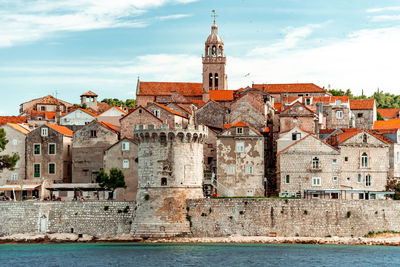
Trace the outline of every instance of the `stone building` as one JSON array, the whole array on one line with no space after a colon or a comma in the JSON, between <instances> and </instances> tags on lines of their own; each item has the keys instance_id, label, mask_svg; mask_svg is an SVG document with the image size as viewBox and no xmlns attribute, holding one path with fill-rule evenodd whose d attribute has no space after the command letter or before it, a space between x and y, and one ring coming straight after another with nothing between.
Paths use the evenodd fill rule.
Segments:
<instances>
[{"instance_id":1,"label":"stone building","mask_svg":"<svg viewBox=\"0 0 400 267\"><path fill-rule=\"evenodd\" d=\"M186 204L187 199L203 198L203 143L207 136L207 128L202 126L195 127L191 125L184 129L172 129L167 125L163 125L159 128L154 128L152 124L148 126L140 125L135 128L134 137L138 142L139 161L138 166L138 184L136 216L132 225L132 236L162 237L186 234L190 232L190 218L187 217Z\"/></svg>"},{"instance_id":2,"label":"stone building","mask_svg":"<svg viewBox=\"0 0 400 267\"><path fill-rule=\"evenodd\" d=\"M277 152L281 151L299 140L312 133L313 132L307 132L301 129L296 126L296 127L290 130L285 132L281 132L279 135L279 139L277 141Z\"/></svg>"},{"instance_id":3,"label":"stone building","mask_svg":"<svg viewBox=\"0 0 400 267\"><path fill-rule=\"evenodd\" d=\"M20 114L25 114L29 111L53 112L56 112L58 106L60 108L61 112L68 112L69 108L73 107L73 105L67 102L60 99L58 99L50 95L47 95L47 96L31 100L20 104Z\"/></svg>"},{"instance_id":4,"label":"stone building","mask_svg":"<svg viewBox=\"0 0 400 267\"><path fill-rule=\"evenodd\" d=\"M388 138L369 130L355 129L342 129L344 132L336 136L336 145L340 150L341 163L342 163L341 169L340 184L348 189L347 192L352 198L369 199L380 198L384 197L384 193L389 173L389 154L391 142Z\"/></svg>"},{"instance_id":5,"label":"stone building","mask_svg":"<svg viewBox=\"0 0 400 267\"><path fill-rule=\"evenodd\" d=\"M139 125L150 124L154 125L155 127L159 127L163 122L161 119L145 108L141 106L138 106L138 107L128 114L124 116L120 119L121 131L121 138L127 137L131 137L131 139L134 135L133 130L135 125Z\"/></svg>"},{"instance_id":6,"label":"stone building","mask_svg":"<svg viewBox=\"0 0 400 267\"><path fill-rule=\"evenodd\" d=\"M279 114L279 126L280 132L285 132L292 129L297 126L305 131L310 132L315 132L318 125L320 121L318 115L313 111L300 102L296 102L282 110Z\"/></svg>"},{"instance_id":7,"label":"stone building","mask_svg":"<svg viewBox=\"0 0 400 267\"><path fill-rule=\"evenodd\" d=\"M125 182L127 187L118 189L113 193L115 194L114 199L121 201L136 201L136 196L138 181L138 153L137 142L130 138L125 137L107 149L104 153L104 169L108 174L111 168L116 168L120 170L124 173Z\"/></svg>"},{"instance_id":8,"label":"stone building","mask_svg":"<svg viewBox=\"0 0 400 267\"><path fill-rule=\"evenodd\" d=\"M393 119L398 119L400 116L400 109L398 108L378 108L377 111L381 116L384 120Z\"/></svg>"},{"instance_id":9,"label":"stone building","mask_svg":"<svg viewBox=\"0 0 400 267\"><path fill-rule=\"evenodd\" d=\"M47 180L59 183L70 183L71 179L72 142L73 132L66 127L52 124L45 124L28 133L26 137L26 179Z\"/></svg>"},{"instance_id":10,"label":"stone building","mask_svg":"<svg viewBox=\"0 0 400 267\"><path fill-rule=\"evenodd\" d=\"M127 112L118 107L114 106L105 111L97 116L97 120L99 121L108 123L113 125L120 126L120 120L123 116L127 115Z\"/></svg>"},{"instance_id":11,"label":"stone building","mask_svg":"<svg viewBox=\"0 0 400 267\"><path fill-rule=\"evenodd\" d=\"M342 198L342 188L340 178L340 172L341 160L339 150L324 142L310 133L304 137L296 141L279 152L277 156L277 183L280 196L285 197L306 197L329 198Z\"/></svg>"},{"instance_id":12,"label":"stone building","mask_svg":"<svg viewBox=\"0 0 400 267\"><path fill-rule=\"evenodd\" d=\"M61 117L60 124L64 126L83 126L89 123L95 119L97 115L87 110L80 108L76 108L76 109L68 113L67 113Z\"/></svg>"},{"instance_id":13,"label":"stone building","mask_svg":"<svg viewBox=\"0 0 400 267\"><path fill-rule=\"evenodd\" d=\"M217 179L215 185L219 195L232 196L265 196L264 167L264 138L262 134L253 128L240 121L227 127L227 129L217 136Z\"/></svg>"},{"instance_id":14,"label":"stone building","mask_svg":"<svg viewBox=\"0 0 400 267\"><path fill-rule=\"evenodd\" d=\"M225 116L226 118L226 108L222 105L212 100L210 100L206 103L200 108L195 112L195 123L198 125L202 124L207 125L211 127L222 129L226 121Z\"/></svg>"},{"instance_id":15,"label":"stone building","mask_svg":"<svg viewBox=\"0 0 400 267\"><path fill-rule=\"evenodd\" d=\"M101 168L104 168L103 161L104 151L108 149L112 145L118 142L120 136L120 132L115 126L94 120L80 129L74 132L73 144L72 145L73 153L72 162L73 166L72 181L74 183L92 183L96 182L96 178L98 173Z\"/></svg>"},{"instance_id":16,"label":"stone building","mask_svg":"<svg viewBox=\"0 0 400 267\"><path fill-rule=\"evenodd\" d=\"M9 155L18 154L20 158L13 170L9 169L4 169L0 171L0 185L3 185L12 181L25 180L26 178L25 152L26 136L30 131L27 127L22 124L8 123L2 126L6 134L6 138L8 141L3 151L0 151L0 155Z\"/></svg>"},{"instance_id":17,"label":"stone building","mask_svg":"<svg viewBox=\"0 0 400 267\"><path fill-rule=\"evenodd\" d=\"M146 109L153 113L153 114L167 124L172 128L177 127L186 127L188 124L188 117L184 116L184 115L173 110L163 105L156 102L153 102L153 103L147 106Z\"/></svg>"},{"instance_id":18,"label":"stone building","mask_svg":"<svg viewBox=\"0 0 400 267\"><path fill-rule=\"evenodd\" d=\"M392 129L386 129L374 130L373 132L377 134L382 135L390 140L391 142L389 149L389 176L388 174L389 179L393 179L400 180L400 130L399 128L396 128Z\"/></svg>"},{"instance_id":19,"label":"stone building","mask_svg":"<svg viewBox=\"0 0 400 267\"><path fill-rule=\"evenodd\" d=\"M376 106L375 99L360 99L358 100L350 100L350 108L351 110L354 114L355 122L355 126L356 128L367 129L373 129L374 123L377 119L377 111Z\"/></svg>"}]
</instances>

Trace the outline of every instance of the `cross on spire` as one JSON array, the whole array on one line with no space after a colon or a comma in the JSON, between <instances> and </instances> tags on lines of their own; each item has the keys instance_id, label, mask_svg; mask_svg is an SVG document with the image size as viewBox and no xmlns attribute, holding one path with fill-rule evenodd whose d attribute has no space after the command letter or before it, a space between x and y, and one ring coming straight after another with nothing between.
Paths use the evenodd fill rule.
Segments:
<instances>
[{"instance_id":1,"label":"cross on spire","mask_svg":"<svg viewBox=\"0 0 400 267\"><path fill-rule=\"evenodd\" d=\"M217 16L215 10L212 10L211 18L212 16L213 18L213 22L215 26L216 23L216 18Z\"/></svg>"}]
</instances>

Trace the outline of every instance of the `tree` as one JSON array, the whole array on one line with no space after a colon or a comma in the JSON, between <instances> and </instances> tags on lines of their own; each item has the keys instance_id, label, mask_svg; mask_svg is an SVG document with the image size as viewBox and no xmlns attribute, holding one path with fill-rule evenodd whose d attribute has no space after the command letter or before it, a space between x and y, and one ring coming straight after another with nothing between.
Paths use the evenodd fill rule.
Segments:
<instances>
[{"instance_id":1,"label":"tree","mask_svg":"<svg viewBox=\"0 0 400 267\"><path fill-rule=\"evenodd\" d=\"M400 183L396 180L393 179L393 180L388 181L388 184L386 186L386 190L389 191L395 191L395 195L394 193L393 198L396 200L400 200Z\"/></svg>"},{"instance_id":2,"label":"tree","mask_svg":"<svg viewBox=\"0 0 400 267\"><path fill-rule=\"evenodd\" d=\"M96 182L97 181L98 182L100 186L108 190L110 190L114 195L114 191L118 188L126 188L126 185L124 179L124 175L122 171L116 168L111 168L109 174L107 174L104 170L100 170L97 176Z\"/></svg>"},{"instance_id":3,"label":"tree","mask_svg":"<svg viewBox=\"0 0 400 267\"><path fill-rule=\"evenodd\" d=\"M12 156L8 155L1 155L0 158L0 171L4 169L13 169L20 158L18 154L13 154ZM0 152L4 150L8 141L6 138L6 133L4 129L2 128L0 128Z\"/></svg>"},{"instance_id":4,"label":"tree","mask_svg":"<svg viewBox=\"0 0 400 267\"><path fill-rule=\"evenodd\" d=\"M110 98L106 98L101 101L102 102L107 104L110 106L124 107L133 108L136 106L136 100L134 99L127 99L125 102L116 98L112 99Z\"/></svg>"}]
</instances>

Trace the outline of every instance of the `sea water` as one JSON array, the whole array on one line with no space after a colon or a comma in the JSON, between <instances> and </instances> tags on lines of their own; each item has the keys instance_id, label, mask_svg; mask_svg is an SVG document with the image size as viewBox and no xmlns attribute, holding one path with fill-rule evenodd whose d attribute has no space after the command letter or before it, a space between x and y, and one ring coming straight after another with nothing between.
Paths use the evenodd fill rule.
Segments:
<instances>
[{"instance_id":1,"label":"sea water","mask_svg":"<svg viewBox=\"0 0 400 267\"><path fill-rule=\"evenodd\" d=\"M238 244L157 244L135 243L106 243L74 244L0 244L0 266L139 266L222 266L226 267L235 266L334 266L338 267L349 266L400 266L400 247L366 246L303 245Z\"/></svg>"}]
</instances>

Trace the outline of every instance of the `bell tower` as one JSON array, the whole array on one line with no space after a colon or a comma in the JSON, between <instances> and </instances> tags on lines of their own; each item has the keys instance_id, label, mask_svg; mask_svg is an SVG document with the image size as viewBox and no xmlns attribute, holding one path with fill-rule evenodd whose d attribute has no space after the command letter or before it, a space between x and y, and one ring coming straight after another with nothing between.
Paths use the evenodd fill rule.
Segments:
<instances>
[{"instance_id":1,"label":"bell tower","mask_svg":"<svg viewBox=\"0 0 400 267\"><path fill-rule=\"evenodd\" d=\"M225 72L226 60L224 53L224 44L221 38L218 33L218 26L216 25L215 16L216 18L215 10L212 10L212 16L214 17L213 24L211 27L211 33L208 37L205 43L205 54L202 58L203 68L203 101L207 102L209 99L209 92L212 90L227 90L227 76Z\"/></svg>"}]
</instances>

